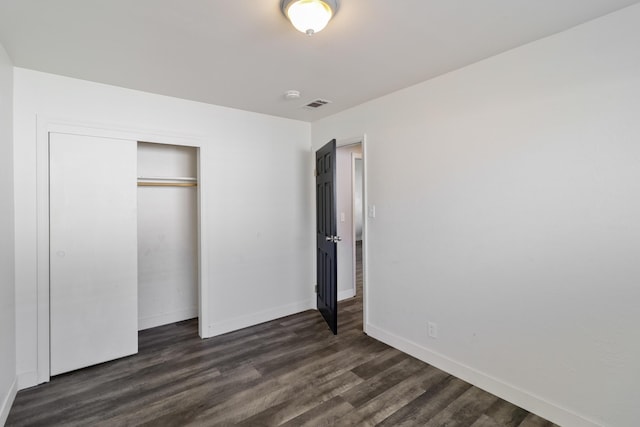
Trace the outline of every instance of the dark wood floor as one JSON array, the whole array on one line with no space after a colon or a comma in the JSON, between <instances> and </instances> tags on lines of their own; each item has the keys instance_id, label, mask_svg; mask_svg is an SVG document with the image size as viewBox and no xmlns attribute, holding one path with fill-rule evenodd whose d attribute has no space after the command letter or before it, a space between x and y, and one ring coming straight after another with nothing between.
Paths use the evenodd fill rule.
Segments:
<instances>
[{"instance_id":1,"label":"dark wood floor","mask_svg":"<svg viewBox=\"0 0 640 427\"><path fill-rule=\"evenodd\" d=\"M59 425L104 426L145 425L154 426L211 425L270 426L274 425L399 426L554 426L549 422L362 334L362 290L360 286L357 297L339 304L339 336L332 335L317 311L309 311L206 340L198 339L196 320L182 322L139 332L139 354L126 358L55 377L49 383L19 392L7 421L8 426L50 426Z\"/></svg>"}]
</instances>

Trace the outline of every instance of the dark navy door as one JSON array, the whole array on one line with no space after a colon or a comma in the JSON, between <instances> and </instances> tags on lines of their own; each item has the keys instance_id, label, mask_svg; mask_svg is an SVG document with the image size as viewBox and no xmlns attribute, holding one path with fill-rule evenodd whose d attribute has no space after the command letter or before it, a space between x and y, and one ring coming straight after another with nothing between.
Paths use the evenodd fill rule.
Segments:
<instances>
[{"instance_id":1,"label":"dark navy door","mask_svg":"<svg viewBox=\"0 0 640 427\"><path fill-rule=\"evenodd\" d=\"M336 172L335 168L336 146L335 138L316 152L316 202L317 242L317 306L332 332L337 335L337 243L340 239L336 234L336 208L335 204L336 196L335 182Z\"/></svg>"}]
</instances>

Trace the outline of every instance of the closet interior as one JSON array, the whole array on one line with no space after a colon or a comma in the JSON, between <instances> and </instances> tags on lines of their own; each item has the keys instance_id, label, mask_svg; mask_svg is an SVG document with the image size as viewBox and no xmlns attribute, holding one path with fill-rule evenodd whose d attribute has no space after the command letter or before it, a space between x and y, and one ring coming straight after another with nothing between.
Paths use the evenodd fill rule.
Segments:
<instances>
[{"instance_id":1,"label":"closet interior","mask_svg":"<svg viewBox=\"0 0 640 427\"><path fill-rule=\"evenodd\" d=\"M142 330L174 322L198 317L198 270L197 181L197 150L193 147L138 142L137 149L138 188L137 201L138 235L138 329Z\"/></svg>"}]
</instances>

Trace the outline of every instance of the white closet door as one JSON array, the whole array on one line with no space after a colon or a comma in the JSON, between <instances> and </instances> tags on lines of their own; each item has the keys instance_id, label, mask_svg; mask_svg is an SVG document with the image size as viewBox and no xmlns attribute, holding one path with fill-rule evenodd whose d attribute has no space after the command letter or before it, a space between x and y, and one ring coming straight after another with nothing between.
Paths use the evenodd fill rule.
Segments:
<instances>
[{"instance_id":1,"label":"white closet door","mask_svg":"<svg viewBox=\"0 0 640 427\"><path fill-rule=\"evenodd\" d=\"M49 138L50 150L50 306L51 376L132 354L137 353L137 185L136 142L105 138L51 133Z\"/></svg>"}]
</instances>

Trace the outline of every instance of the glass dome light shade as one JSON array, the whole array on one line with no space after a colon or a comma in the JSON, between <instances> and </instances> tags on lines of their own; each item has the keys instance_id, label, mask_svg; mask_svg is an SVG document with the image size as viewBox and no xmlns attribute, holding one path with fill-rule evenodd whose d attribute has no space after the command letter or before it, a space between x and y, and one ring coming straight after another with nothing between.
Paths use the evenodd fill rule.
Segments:
<instances>
[{"instance_id":1,"label":"glass dome light shade","mask_svg":"<svg viewBox=\"0 0 640 427\"><path fill-rule=\"evenodd\" d=\"M286 14L295 28L301 32L311 35L324 29L332 17L333 12L330 6L325 2L321 0L299 0L291 2L286 10Z\"/></svg>"}]
</instances>

